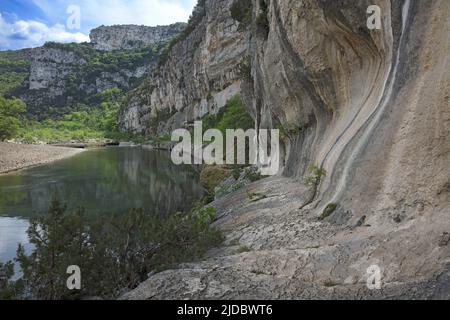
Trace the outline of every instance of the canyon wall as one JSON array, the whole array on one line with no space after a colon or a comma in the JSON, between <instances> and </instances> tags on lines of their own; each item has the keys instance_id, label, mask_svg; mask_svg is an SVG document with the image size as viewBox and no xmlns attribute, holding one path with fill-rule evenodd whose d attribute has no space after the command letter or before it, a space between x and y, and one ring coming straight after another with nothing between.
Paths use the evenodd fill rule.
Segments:
<instances>
[{"instance_id":1,"label":"canyon wall","mask_svg":"<svg viewBox=\"0 0 450 320\"><path fill-rule=\"evenodd\" d=\"M91 31L92 43L73 44L47 43L41 47L10 53L15 56L25 58L29 63L29 71L24 81L10 92L10 95L18 97L26 103L29 115L37 119L52 118L78 109L77 105L82 104L92 107L97 95L108 89L118 88L125 92L129 91L152 73L156 66L161 53L166 46L168 41L179 34L187 26L183 23L160 27L123 26L101 27Z\"/></svg>"},{"instance_id":2,"label":"canyon wall","mask_svg":"<svg viewBox=\"0 0 450 320\"><path fill-rule=\"evenodd\" d=\"M143 133L147 131L151 133L165 134L184 126L208 114L216 114L226 103L229 98L240 92L241 73L240 66L245 60L248 48L248 33L239 29L239 23L232 18L230 12L231 0L219 0L217 1L206 1L205 9L202 20L195 27L184 39L175 44L169 54L167 60L151 78L133 94L130 94L130 100L124 107L119 120L121 130ZM161 113L166 115L163 121L157 121ZM153 118L157 124L153 127L148 125Z\"/></svg>"},{"instance_id":3,"label":"canyon wall","mask_svg":"<svg viewBox=\"0 0 450 320\"><path fill-rule=\"evenodd\" d=\"M233 22L230 10L234 1L206 0L206 16L188 39L176 44L169 60L152 80L152 88L144 104L138 98L123 112L121 122L123 128L139 131L150 130L164 132L215 110L214 97L233 83L237 88L225 96L240 92L258 128L279 128L283 130L281 175L254 184L213 203L218 212L217 224L225 233L228 241L204 261L185 265L154 276L124 298L391 298L395 297L426 298L449 298L450 173L449 36L450 2L442 0L408 0L400 1L378 0L337 1L315 0L253 0L251 6L251 23ZM374 265L382 269L383 290L369 290L366 285L367 269ZM380 30L368 30L366 8L375 4L381 8L382 26ZM315 191L306 187L304 183L311 165L325 173ZM149 129L145 123L163 109L170 109L170 120ZM223 68L220 85L207 85L216 66ZM250 75L237 72L237 65L250 64ZM265 194L260 201L249 201L248 194ZM234 250L236 242L246 247L245 252Z\"/></svg>"}]
</instances>

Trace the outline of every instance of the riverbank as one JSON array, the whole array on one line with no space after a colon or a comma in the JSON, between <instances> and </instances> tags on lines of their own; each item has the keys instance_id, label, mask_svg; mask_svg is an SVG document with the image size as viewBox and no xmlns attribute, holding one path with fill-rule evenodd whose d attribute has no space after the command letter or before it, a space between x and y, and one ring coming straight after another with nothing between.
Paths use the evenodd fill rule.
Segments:
<instances>
[{"instance_id":1,"label":"riverbank","mask_svg":"<svg viewBox=\"0 0 450 320\"><path fill-rule=\"evenodd\" d=\"M34 145L0 142L0 174L2 174L14 171L48 163L66 158L77 154L84 151L82 149L44 145Z\"/></svg>"}]
</instances>

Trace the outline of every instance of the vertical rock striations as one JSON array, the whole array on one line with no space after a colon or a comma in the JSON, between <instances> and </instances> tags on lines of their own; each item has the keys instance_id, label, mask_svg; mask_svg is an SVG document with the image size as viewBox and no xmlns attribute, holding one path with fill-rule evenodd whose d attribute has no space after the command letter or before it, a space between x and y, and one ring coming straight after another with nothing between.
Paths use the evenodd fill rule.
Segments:
<instances>
[{"instance_id":1,"label":"vertical rock striations","mask_svg":"<svg viewBox=\"0 0 450 320\"><path fill-rule=\"evenodd\" d=\"M178 270L155 275L124 298L372 298L376 297L447 298L450 292L447 280L449 253L442 238L450 229L450 106L449 102L450 2L443 0L424 1L362 0L251 0L251 19L247 23L232 21L230 10L235 1L209 0L206 4L206 16L187 39L177 44L159 73L151 78L151 88L145 100L132 97L130 104L122 113L122 128L137 131L153 130L165 132L217 109L217 95L233 84L233 93L240 91L259 128L280 128L283 132L283 176L259 182L213 203L219 213L218 225L225 231L228 240L220 252L203 262L185 265ZM383 273L383 291L371 291L366 288L367 267L378 265ZM314 194L301 183L312 165L327 172ZM375 4L382 9L382 30L368 30L366 9ZM149 126L147 121L157 116L157 110L170 110L170 121ZM249 252L237 253L230 248L236 241L247 247ZM265 194L264 200L249 202L246 196L250 193ZM238 67L247 64L251 74L238 73Z\"/></svg>"},{"instance_id":2,"label":"vertical rock striations","mask_svg":"<svg viewBox=\"0 0 450 320\"><path fill-rule=\"evenodd\" d=\"M124 107L120 120L120 125L123 130L142 133L147 130L160 134L168 133L172 129L181 127L194 120L202 117L207 114L214 114L226 104L227 99L240 92L240 85L241 77L240 66L245 61L248 47L248 34L238 28L239 23L232 18L230 12L231 0L218 0L216 1L206 1L205 9L201 19L190 33L184 34L184 38L173 45L172 49L155 74L142 86L135 93L130 95L130 100ZM157 123L150 127L150 122Z\"/></svg>"}]
</instances>

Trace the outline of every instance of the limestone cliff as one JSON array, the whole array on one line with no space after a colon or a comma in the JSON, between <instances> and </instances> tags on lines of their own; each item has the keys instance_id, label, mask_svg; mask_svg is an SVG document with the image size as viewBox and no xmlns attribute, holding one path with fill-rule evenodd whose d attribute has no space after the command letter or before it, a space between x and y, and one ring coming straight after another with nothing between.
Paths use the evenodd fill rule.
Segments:
<instances>
[{"instance_id":1,"label":"limestone cliff","mask_svg":"<svg viewBox=\"0 0 450 320\"><path fill-rule=\"evenodd\" d=\"M226 104L227 99L240 92L241 73L240 66L245 61L248 48L248 40L249 34L239 29L239 23L232 18L230 12L230 7L232 3L228 0L206 1L205 10L199 22L189 34L185 35L185 39L175 44L170 52L166 62L160 68L135 94L131 94L128 104L124 106L122 115L119 120L121 128L126 131L142 133L148 130L162 134L183 126L208 114L214 114ZM168 115L159 121L159 126L149 128L148 124L150 120L157 119L160 114Z\"/></svg>"},{"instance_id":2,"label":"limestone cliff","mask_svg":"<svg viewBox=\"0 0 450 320\"><path fill-rule=\"evenodd\" d=\"M251 21L246 24L233 20L230 10L233 0L208 0L204 19L186 39L174 47L166 64L152 78L147 90L131 99L121 116L122 128L136 131L155 130L164 132L220 108L224 99L237 92L241 93L259 128L283 128L282 175L257 182L214 202L219 214L216 224L223 229L227 237L225 245L212 253L205 261L183 265L178 269L156 274L123 298L289 298L449 298L450 230L450 144L449 65L450 3L445 0L372 0L251 0ZM367 7L374 4L382 9L382 30L367 30ZM366 285L367 269L375 264L382 270L382 290L369 290ZM311 165L327 172L315 191L303 183ZM157 117L158 111L169 110L169 120L148 129L148 120ZM251 75L239 73L238 65L250 65ZM248 195L256 193L266 195L258 201L249 200Z\"/></svg>"},{"instance_id":3,"label":"limestone cliff","mask_svg":"<svg viewBox=\"0 0 450 320\"><path fill-rule=\"evenodd\" d=\"M38 119L43 119L65 113L77 108L78 104L90 105L97 95L106 89L118 88L126 92L141 82L145 76L149 76L156 66L160 55L170 39L178 35L184 28L186 24L180 23L165 27L117 26L96 28L91 33L92 43L70 44L48 43L41 47L24 51L15 52L13 56L21 56L29 62L29 71L24 81L17 87L12 89L9 94L18 97L27 103L29 114Z\"/></svg>"},{"instance_id":4,"label":"limestone cliff","mask_svg":"<svg viewBox=\"0 0 450 320\"><path fill-rule=\"evenodd\" d=\"M187 26L183 23L177 23L172 25L166 26L150 27L144 26L128 25L102 26L91 30L90 35L91 42L96 50L112 51L115 50L127 50L139 48L143 48L163 42L164 42L168 39L178 35Z\"/></svg>"}]
</instances>

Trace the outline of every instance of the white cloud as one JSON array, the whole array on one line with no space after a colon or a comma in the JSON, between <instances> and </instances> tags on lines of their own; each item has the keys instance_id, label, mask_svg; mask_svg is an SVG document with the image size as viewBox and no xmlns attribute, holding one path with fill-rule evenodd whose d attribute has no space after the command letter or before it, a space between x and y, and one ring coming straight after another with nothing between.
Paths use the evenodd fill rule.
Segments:
<instances>
[{"instance_id":1,"label":"white cloud","mask_svg":"<svg viewBox=\"0 0 450 320\"><path fill-rule=\"evenodd\" d=\"M82 29L87 32L86 27L92 28L101 25L127 24L148 25L146 26L166 25L177 22L187 21L197 0L99 0L95 1L89 0L58 0L57 5L64 10L70 5L74 4L81 8ZM57 21L61 12L55 11L55 0L33 0L34 4L38 6L46 15Z\"/></svg>"},{"instance_id":2,"label":"white cloud","mask_svg":"<svg viewBox=\"0 0 450 320\"><path fill-rule=\"evenodd\" d=\"M31 20L18 20L9 24L2 16L0 13L0 49L12 49L41 46L47 41L66 42L84 42L89 41L89 37L86 35L80 32L71 33L66 31L65 26L58 24L50 27L43 23Z\"/></svg>"},{"instance_id":3,"label":"white cloud","mask_svg":"<svg viewBox=\"0 0 450 320\"><path fill-rule=\"evenodd\" d=\"M93 28L103 25L132 24L149 26L166 25L178 22L187 21L197 0L99 0L95 1L89 0L31 0L47 17L46 21L53 21L52 23L33 20L18 20L11 22L7 21L0 16L0 50L42 46L46 41L69 42L84 42L89 41L88 32ZM81 30L69 30L65 27L68 19L67 8L72 5L77 5L81 10Z\"/></svg>"}]
</instances>

